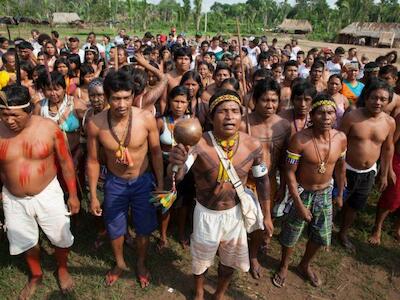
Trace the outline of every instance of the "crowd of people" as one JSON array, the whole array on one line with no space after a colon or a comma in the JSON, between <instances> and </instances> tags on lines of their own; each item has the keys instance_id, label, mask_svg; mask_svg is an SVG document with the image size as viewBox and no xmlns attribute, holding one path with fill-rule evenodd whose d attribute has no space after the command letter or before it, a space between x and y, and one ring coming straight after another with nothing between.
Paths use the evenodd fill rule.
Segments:
<instances>
[{"instance_id":1,"label":"crowd of people","mask_svg":"<svg viewBox=\"0 0 400 300\"><path fill-rule=\"evenodd\" d=\"M276 37L270 42L266 36L225 39L218 35L209 40L199 35L189 38L172 28L169 35L146 33L143 37L131 36L122 28L114 38L104 35L101 42L93 31L83 43L75 36L62 39L55 30L49 35L33 29L31 39L0 37L1 68L0 73L0 173L5 224L11 255L24 254L31 276L20 294L20 299L30 299L44 277L40 262L39 226L53 245L60 288L63 293L69 293L75 285L67 267L68 255L74 240L70 227L71 216L79 213L82 201L89 199L97 234L93 239L94 249L99 250L109 239L116 263L105 276L105 285L112 286L127 269L123 245L136 244L136 275L142 289L150 285L150 271L146 266L150 234L159 229L156 246L160 256L169 245L168 228L171 219L178 226L178 240L183 249L190 248L194 278L195 299L204 299L204 275L218 255L218 282L214 298L223 299L235 269L250 273L256 279L260 279L261 269L258 259L260 252L268 254L276 219L283 219L279 240L282 247L281 265L272 278L273 284L279 288L284 287L292 252L306 227L308 240L298 271L314 286L321 286L321 280L310 264L320 248L330 248L334 216L340 224L338 240L349 251L357 251L348 234L358 214L365 206L377 179L377 189L382 193L377 205L376 222L368 242L376 246L380 243L383 223L388 215L400 208L400 170L400 83L396 66L397 52L393 51L372 60L357 54L357 49L327 48L303 51L295 39L281 48ZM198 119L203 131L200 141L194 147L177 143L174 138L174 125L185 119ZM172 173L177 181L177 198L170 210L162 213L151 203L152 193L170 190ZM396 216L395 237L400 240L400 216ZM340 213L334 215L334 204Z\"/></svg>"}]
</instances>

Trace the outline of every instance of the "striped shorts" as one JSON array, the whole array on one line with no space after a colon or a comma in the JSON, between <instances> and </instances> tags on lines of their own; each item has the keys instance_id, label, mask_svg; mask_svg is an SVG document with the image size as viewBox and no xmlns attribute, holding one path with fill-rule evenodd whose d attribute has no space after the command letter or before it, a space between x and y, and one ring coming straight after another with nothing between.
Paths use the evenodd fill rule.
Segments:
<instances>
[{"instance_id":1,"label":"striped shorts","mask_svg":"<svg viewBox=\"0 0 400 300\"><path fill-rule=\"evenodd\" d=\"M286 247L294 247L306 226L309 239L317 244L324 246L328 246L331 244L332 228L332 185L322 190L316 191L303 191L300 196L305 207L311 211L313 217L310 223L308 223L298 215L295 205L293 205L284 223L280 236L280 243Z\"/></svg>"}]
</instances>

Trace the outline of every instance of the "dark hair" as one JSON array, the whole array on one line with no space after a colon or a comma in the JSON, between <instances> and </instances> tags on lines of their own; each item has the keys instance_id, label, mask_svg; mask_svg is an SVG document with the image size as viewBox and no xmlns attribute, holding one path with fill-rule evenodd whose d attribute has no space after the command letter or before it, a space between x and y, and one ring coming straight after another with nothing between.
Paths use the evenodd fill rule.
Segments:
<instances>
[{"instance_id":1,"label":"dark hair","mask_svg":"<svg viewBox=\"0 0 400 300\"><path fill-rule=\"evenodd\" d=\"M131 77L131 81L133 85L133 90L135 95L137 95L141 94L145 90L148 80L148 75L146 71L141 69L135 68L136 69L131 69L131 73L130 71Z\"/></svg>"},{"instance_id":2,"label":"dark hair","mask_svg":"<svg viewBox=\"0 0 400 300\"><path fill-rule=\"evenodd\" d=\"M212 57L216 57L214 52L210 51L207 52L203 55L209 55L212 59Z\"/></svg>"},{"instance_id":3,"label":"dark hair","mask_svg":"<svg viewBox=\"0 0 400 300\"><path fill-rule=\"evenodd\" d=\"M210 107L215 100L224 95L231 95L237 97L240 101L240 97L239 94L235 91L230 90L226 89L218 89L213 95L210 99L209 102ZM222 102L216 105L212 112L210 112L211 119L212 118L213 118L217 107L221 105L221 104L225 102L223 100ZM240 109L241 114L243 111L242 105L239 105Z\"/></svg>"},{"instance_id":4,"label":"dark hair","mask_svg":"<svg viewBox=\"0 0 400 300\"><path fill-rule=\"evenodd\" d=\"M29 103L31 104L27 107L22 109L25 113L31 113L33 109L33 105L30 102L31 99L28 88L24 86L17 84L14 84L4 87L2 91L5 93L7 100L7 104L12 107L13 106L19 106Z\"/></svg>"},{"instance_id":5,"label":"dark hair","mask_svg":"<svg viewBox=\"0 0 400 300\"><path fill-rule=\"evenodd\" d=\"M384 61L388 61L387 57L385 56L378 56L375 60L375 62L379 64Z\"/></svg>"},{"instance_id":6,"label":"dark hair","mask_svg":"<svg viewBox=\"0 0 400 300\"><path fill-rule=\"evenodd\" d=\"M94 62L97 63L99 58L99 51L97 47L93 45L91 45L84 48L85 53L84 60L85 64L86 62L86 52L94 52Z\"/></svg>"},{"instance_id":7,"label":"dark hair","mask_svg":"<svg viewBox=\"0 0 400 300\"><path fill-rule=\"evenodd\" d=\"M214 72L214 76L215 75L221 70L227 70L229 72L230 76L232 76L232 72L230 68L226 63L222 62L218 62L218 63Z\"/></svg>"},{"instance_id":8,"label":"dark hair","mask_svg":"<svg viewBox=\"0 0 400 300\"><path fill-rule=\"evenodd\" d=\"M0 44L2 44L7 41L8 41L8 39L4 37L1 37L0 35Z\"/></svg>"},{"instance_id":9,"label":"dark hair","mask_svg":"<svg viewBox=\"0 0 400 300\"><path fill-rule=\"evenodd\" d=\"M395 51L388 52L386 55L386 56L389 60L388 56L389 58L389 55L393 54L395 56L393 60L392 61L388 61L388 63L393 64L397 62L397 60L398 56L397 51L393 50Z\"/></svg>"},{"instance_id":10,"label":"dark hair","mask_svg":"<svg viewBox=\"0 0 400 300\"><path fill-rule=\"evenodd\" d=\"M92 35L96 36L96 34L92 31L88 33L88 36Z\"/></svg>"},{"instance_id":11,"label":"dark hair","mask_svg":"<svg viewBox=\"0 0 400 300\"><path fill-rule=\"evenodd\" d=\"M184 73L180 81L180 85L184 85L184 84L187 80L191 79L197 82L199 86L199 89L196 95L194 96L197 98L201 97L204 88L202 82L201 77L198 72L192 70Z\"/></svg>"},{"instance_id":12,"label":"dark hair","mask_svg":"<svg viewBox=\"0 0 400 300\"><path fill-rule=\"evenodd\" d=\"M357 107L365 107L365 103L366 99L368 99L372 92L379 89L383 89L389 92L389 103L392 101L393 97L393 90L392 88L386 81L379 78L371 78L365 86L362 91L356 103Z\"/></svg>"},{"instance_id":13,"label":"dark hair","mask_svg":"<svg viewBox=\"0 0 400 300\"><path fill-rule=\"evenodd\" d=\"M189 99L189 91L186 87L182 85L177 85L179 86L175 86L168 94L168 99L165 110L164 115L165 116L169 115L170 113L170 101L172 101L176 96L181 95L186 96L187 99L189 104L188 105L188 112L190 115L192 114L191 107Z\"/></svg>"},{"instance_id":14,"label":"dark hair","mask_svg":"<svg viewBox=\"0 0 400 300\"><path fill-rule=\"evenodd\" d=\"M339 55L340 53L340 55L345 54L345 51L343 47L337 47L334 52L335 55Z\"/></svg>"},{"instance_id":15,"label":"dark hair","mask_svg":"<svg viewBox=\"0 0 400 300\"><path fill-rule=\"evenodd\" d=\"M51 31L51 33L55 38L59 38L59 33L56 31Z\"/></svg>"},{"instance_id":16,"label":"dark hair","mask_svg":"<svg viewBox=\"0 0 400 300\"><path fill-rule=\"evenodd\" d=\"M292 103L296 95L297 96L310 96L313 98L317 95L317 91L315 87L310 81L300 78L292 85L291 100Z\"/></svg>"},{"instance_id":17,"label":"dark hair","mask_svg":"<svg viewBox=\"0 0 400 300\"><path fill-rule=\"evenodd\" d=\"M34 49L31 43L27 41L23 40L25 41L20 42L18 45L18 49L27 49L34 50Z\"/></svg>"},{"instance_id":18,"label":"dark hair","mask_svg":"<svg viewBox=\"0 0 400 300\"><path fill-rule=\"evenodd\" d=\"M64 89L66 89L66 84L64 76L60 73L56 71L54 71L50 73L50 75L51 83L49 80L48 72L41 74L40 79L43 85L42 87L45 89L50 87L53 86L60 86Z\"/></svg>"},{"instance_id":19,"label":"dark hair","mask_svg":"<svg viewBox=\"0 0 400 300\"><path fill-rule=\"evenodd\" d=\"M256 77L262 77L264 79L273 77L273 74L271 70L265 69L259 69L257 70L253 73L252 79L253 77L253 82Z\"/></svg>"},{"instance_id":20,"label":"dark hair","mask_svg":"<svg viewBox=\"0 0 400 300\"><path fill-rule=\"evenodd\" d=\"M77 67L79 70L81 67L81 60L79 54L69 54L67 58L69 63L70 64L74 63Z\"/></svg>"},{"instance_id":21,"label":"dark hair","mask_svg":"<svg viewBox=\"0 0 400 300\"><path fill-rule=\"evenodd\" d=\"M205 46L203 45L208 45L209 47L210 43L209 42L205 40L206 41L202 41L201 44L200 48L201 47Z\"/></svg>"},{"instance_id":22,"label":"dark hair","mask_svg":"<svg viewBox=\"0 0 400 300\"><path fill-rule=\"evenodd\" d=\"M32 76L36 71L37 75L37 79L35 80L34 81L35 88L36 90L40 90L43 89L44 85L43 79L44 80L47 76L47 71L45 66L43 65L38 65L33 69Z\"/></svg>"},{"instance_id":23,"label":"dark hair","mask_svg":"<svg viewBox=\"0 0 400 300\"><path fill-rule=\"evenodd\" d=\"M222 83L221 84L222 87L224 84L229 84L233 86L231 87L233 87L235 91L239 92L240 88L240 86L239 82L236 78L232 77L224 79Z\"/></svg>"},{"instance_id":24,"label":"dark hair","mask_svg":"<svg viewBox=\"0 0 400 300\"><path fill-rule=\"evenodd\" d=\"M255 84L253 94L253 98L256 104L258 101L265 92L271 91L276 92L278 96L279 99L280 97L280 86L275 80L271 78L267 78L267 79L260 80Z\"/></svg>"},{"instance_id":25,"label":"dark hair","mask_svg":"<svg viewBox=\"0 0 400 300\"><path fill-rule=\"evenodd\" d=\"M105 78L104 83L104 91L107 99L108 98L109 98L113 92L124 91L131 91L132 95L134 92L132 80L132 79L129 73L122 71L115 71L111 70L107 75Z\"/></svg>"},{"instance_id":26,"label":"dark hair","mask_svg":"<svg viewBox=\"0 0 400 300\"><path fill-rule=\"evenodd\" d=\"M86 63L85 63L81 65L80 72L80 85L83 85L84 83L84 78L87 74L91 74L95 73L95 72L92 66Z\"/></svg>"},{"instance_id":27,"label":"dark hair","mask_svg":"<svg viewBox=\"0 0 400 300\"><path fill-rule=\"evenodd\" d=\"M318 93L314 98L313 96L312 105L319 101L324 100L329 100L333 102L335 102L332 96L325 92L321 92L323 93ZM315 111L320 106L318 106L313 109L312 107L310 113L311 114L313 114Z\"/></svg>"},{"instance_id":28,"label":"dark hair","mask_svg":"<svg viewBox=\"0 0 400 300\"><path fill-rule=\"evenodd\" d=\"M33 68L31 64L25 61L21 61L20 64L20 69L25 71L27 74L29 79L32 79Z\"/></svg>"},{"instance_id":29,"label":"dark hair","mask_svg":"<svg viewBox=\"0 0 400 300\"><path fill-rule=\"evenodd\" d=\"M280 63L273 63L271 66L271 70L273 70L279 67L283 68L282 67L282 64Z\"/></svg>"},{"instance_id":30,"label":"dark hair","mask_svg":"<svg viewBox=\"0 0 400 300\"><path fill-rule=\"evenodd\" d=\"M178 57L182 57L186 56L190 58L190 62L192 61L192 57L190 48L188 47L178 47L174 52L174 61L176 61Z\"/></svg>"},{"instance_id":31,"label":"dark hair","mask_svg":"<svg viewBox=\"0 0 400 300\"><path fill-rule=\"evenodd\" d=\"M316 60L311 67L311 70L310 71L314 70L318 68L322 68L324 71L325 67L325 63L324 65L323 61L319 60Z\"/></svg>"},{"instance_id":32,"label":"dark hair","mask_svg":"<svg viewBox=\"0 0 400 300\"><path fill-rule=\"evenodd\" d=\"M258 61L257 59L258 65L262 59L263 60L269 59L270 55L268 52L264 51L260 53L258 57Z\"/></svg>"},{"instance_id":33,"label":"dark hair","mask_svg":"<svg viewBox=\"0 0 400 300\"><path fill-rule=\"evenodd\" d=\"M379 71L379 76L390 74L392 77L396 77L398 72L398 70L395 66L391 65L387 65L382 67L381 67Z\"/></svg>"},{"instance_id":34,"label":"dark hair","mask_svg":"<svg viewBox=\"0 0 400 300\"><path fill-rule=\"evenodd\" d=\"M379 68L379 67L378 63L373 61L374 62L367 62L369 63L365 64L364 69L364 74L370 72L366 69L372 69Z\"/></svg>"},{"instance_id":35,"label":"dark hair","mask_svg":"<svg viewBox=\"0 0 400 300\"><path fill-rule=\"evenodd\" d=\"M51 39L50 41L46 41L46 43L44 45L44 52L47 57L48 54L46 48L48 44L50 44L54 47L55 51L55 52L54 56L58 57L57 47L53 41Z\"/></svg>"},{"instance_id":36,"label":"dark hair","mask_svg":"<svg viewBox=\"0 0 400 300\"><path fill-rule=\"evenodd\" d=\"M39 44L43 46L44 42L47 41L52 41L51 37L47 34L43 33L39 35L37 40Z\"/></svg>"},{"instance_id":37,"label":"dark hair","mask_svg":"<svg viewBox=\"0 0 400 300\"><path fill-rule=\"evenodd\" d=\"M331 79L335 79L335 78L339 79L342 84L343 80L343 77L339 74L334 74L330 76L328 80L328 83Z\"/></svg>"},{"instance_id":38,"label":"dark hair","mask_svg":"<svg viewBox=\"0 0 400 300\"><path fill-rule=\"evenodd\" d=\"M297 61L293 60L291 60L287 61L284 65L284 70L282 71L286 72L287 68L290 67L297 67L295 68L299 67L297 65Z\"/></svg>"},{"instance_id":39,"label":"dark hair","mask_svg":"<svg viewBox=\"0 0 400 300\"><path fill-rule=\"evenodd\" d=\"M305 56L305 52L301 50L300 49L297 53L297 55L301 55Z\"/></svg>"},{"instance_id":40,"label":"dark hair","mask_svg":"<svg viewBox=\"0 0 400 300\"><path fill-rule=\"evenodd\" d=\"M8 49L1 57L3 64L3 65L8 63L7 57L10 56L15 56L15 49L11 48L12 49Z\"/></svg>"},{"instance_id":41,"label":"dark hair","mask_svg":"<svg viewBox=\"0 0 400 300\"><path fill-rule=\"evenodd\" d=\"M58 66L58 65L63 64L68 68L67 76L71 76L70 64L67 58L61 57L60 57L55 61L54 66L54 70L57 70Z\"/></svg>"},{"instance_id":42,"label":"dark hair","mask_svg":"<svg viewBox=\"0 0 400 300\"><path fill-rule=\"evenodd\" d=\"M198 70L199 66L203 65L207 66L207 67L212 74L214 71L214 66L212 64L205 61L201 61L197 64L197 68Z\"/></svg>"}]
</instances>

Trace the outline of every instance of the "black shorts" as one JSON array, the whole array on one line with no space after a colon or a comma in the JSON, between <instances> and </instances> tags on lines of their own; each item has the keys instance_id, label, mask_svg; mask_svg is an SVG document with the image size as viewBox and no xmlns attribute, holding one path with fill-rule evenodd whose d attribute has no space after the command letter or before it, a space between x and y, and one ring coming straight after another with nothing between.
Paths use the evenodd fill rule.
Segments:
<instances>
[{"instance_id":1,"label":"black shorts","mask_svg":"<svg viewBox=\"0 0 400 300\"><path fill-rule=\"evenodd\" d=\"M376 173L374 169L369 172L365 173L358 173L350 170L346 170L347 184L346 188L347 192L347 196L345 200L351 208L357 211L363 209L367 202L368 198L373 186L375 181L375 177Z\"/></svg>"}]
</instances>

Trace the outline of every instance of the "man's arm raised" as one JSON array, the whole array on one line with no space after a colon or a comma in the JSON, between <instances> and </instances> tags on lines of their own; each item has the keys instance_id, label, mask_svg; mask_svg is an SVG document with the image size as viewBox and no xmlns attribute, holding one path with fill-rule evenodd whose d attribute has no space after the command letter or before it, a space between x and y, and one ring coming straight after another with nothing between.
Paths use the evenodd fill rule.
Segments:
<instances>
[{"instance_id":1,"label":"man's arm raised","mask_svg":"<svg viewBox=\"0 0 400 300\"><path fill-rule=\"evenodd\" d=\"M77 214L80 208L80 204L77 195L76 180L75 171L72 159L64 133L54 124L55 129L54 132L54 138L55 152L59 163L61 168L62 174L68 190L69 197L67 203L71 214Z\"/></svg>"},{"instance_id":2,"label":"man's arm raised","mask_svg":"<svg viewBox=\"0 0 400 300\"><path fill-rule=\"evenodd\" d=\"M91 213L96 216L101 216L102 212L99 201L97 197L97 184L99 177L100 173L99 152L99 148L98 133L99 129L93 121L94 120L90 120L87 124L87 147L88 151L87 166L87 172L89 184L90 200L91 209Z\"/></svg>"},{"instance_id":3,"label":"man's arm raised","mask_svg":"<svg viewBox=\"0 0 400 300\"><path fill-rule=\"evenodd\" d=\"M145 110L145 122L148 127L148 140L149 148L151 156L151 160L153 168L157 182L157 190L163 190L163 186L164 172L162 154L159 137L159 133L156 122L155 118L151 114L151 113Z\"/></svg>"}]
</instances>

